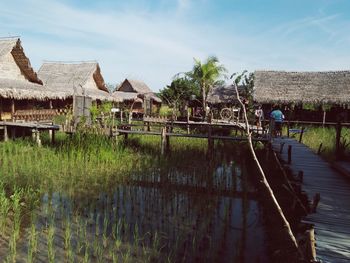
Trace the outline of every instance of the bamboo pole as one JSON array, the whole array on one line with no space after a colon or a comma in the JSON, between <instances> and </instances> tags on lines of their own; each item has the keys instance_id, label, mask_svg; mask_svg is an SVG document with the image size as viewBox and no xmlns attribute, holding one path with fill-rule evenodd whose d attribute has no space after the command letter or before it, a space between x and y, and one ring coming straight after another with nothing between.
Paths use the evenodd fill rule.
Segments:
<instances>
[{"instance_id":1,"label":"bamboo pole","mask_svg":"<svg viewBox=\"0 0 350 263\"><path fill-rule=\"evenodd\" d=\"M294 235L291 229L290 225L283 212L267 180L264 172L256 155L252 142L252 134L250 130L245 106L243 102L241 101L236 83L234 81L233 84L235 88L237 99L241 105L243 110L243 118L245 122L246 126L246 131L249 148L254 160L258 168L258 170L261 176L261 181L263 185L266 189L273 202L274 207L275 207L279 214L283 222L283 223L295 249L300 253L298 244Z\"/></svg>"}]
</instances>

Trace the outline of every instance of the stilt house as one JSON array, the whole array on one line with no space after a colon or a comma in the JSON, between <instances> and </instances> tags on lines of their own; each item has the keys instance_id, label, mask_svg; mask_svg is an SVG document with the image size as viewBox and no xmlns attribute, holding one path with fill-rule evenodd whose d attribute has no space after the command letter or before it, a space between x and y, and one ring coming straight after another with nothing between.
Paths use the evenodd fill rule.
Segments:
<instances>
[{"instance_id":1,"label":"stilt house","mask_svg":"<svg viewBox=\"0 0 350 263\"><path fill-rule=\"evenodd\" d=\"M259 103L263 104L263 108L267 111L275 104L279 104L287 117L292 120L323 121L349 121L350 89L350 71L307 72L264 71L255 71L254 76L254 100Z\"/></svg>"},{"instance_id":2,"label":"stilt house","mask_svg":"<svg viewBox=\"0 0 350 263\"><path fill-rule=\"evenodd\" d=\"M23 49L19 38L15 37L16 38L1 38L0 41L0 120L14 120L17 114L26 110L35 109L49 108L49 101L61 95L59 94L51 93L43 88L43 83L32 68L29 60L26 56Z\"/></svg>"},{"instance_id":3,"label":"stilt house","mask_svg":"<svg viewBox=\"0 0 350 263\"><path fill-rule=\"evenodd\" d=\"M161 104L161 99L155 95L153 91L143 82L134 80L125 79L120 86L118 86L113 94L114 97L118 99L123 101L125 107L129 109L136 114L140 114L151 115L153 112L158 110Z\"/></svg>"}]
</instances>

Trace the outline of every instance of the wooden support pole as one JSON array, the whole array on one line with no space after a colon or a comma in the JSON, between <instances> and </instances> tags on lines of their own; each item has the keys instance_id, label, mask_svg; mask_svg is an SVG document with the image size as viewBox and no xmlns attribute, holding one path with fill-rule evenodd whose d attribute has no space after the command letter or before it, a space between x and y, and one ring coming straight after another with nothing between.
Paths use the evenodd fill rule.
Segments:
<instances>
[{"instance_id":1,"label":"wooden support pole","mask_svg":"<svg viewBox=\"0 0 350 263\"><path fill-rule=\"evenodd\" d=\"M302 141L302 139L304 131L304 129L306 128L302 127L299 139L299 143L303 142Z\"/></svg>"},{"instance_id":2,"label":"wooden support pole","mask_svg":"<svg viewBox=\"0 0 350 263\"><path fill-rule=\"evenodd\" d=\"M51 144L55 144L55 130L51 130Z\"/></svg>"},{"instance_id":3,"label":"wooden support pole","mask_svg":"<svg viewBox=\"0 0 350 263\"><path fill-rule=\"evenodd\" d=\"M166 150L166 127L163 127L161 131L161 155L164 155Z\"/></svg>"},{"instance_id":4,"label":"wooden support pole","mask_svg":"<svg viewBox=\"0 0 350 263\"><path fill-rule=\"evenodd\" d=\"M4 140L5 142L9 140L8 131L8 126L6 125L4 125Z\"/></svg>"},{"instance_id":5,"label":"wooden support pole","mask_svg":"<svg viewBox=\"0 0 350 263\"><path fill-rule=\"evenodd\" d=\"M326 112L324 109L323 114L323 118L322 123L323 127L325 124L326 116Z\"/></svg>"},{"instance_id":6,"label":"wooden support pole","mask_svg":"<svg viewBox=\"0 0 350 263\"><path fill-rule=\"evenodd\" d=\"M12 121L14 121L15 107L15 101L13 98L11 101L11 115Z\"/></svg>"},{"instance_id":7,"label":"wooden support pole","mask_svg":"<svg viewBox=\"0 0 350 263\"><path fill-rule=\"evenodd\" d=\"M317 154L320 155L320 152L321 154L323 144L321 142L318 148Z\"/></svg>"},{"instance_id":8,"label":"wooden support pole","mask_svg":"<svg viewBox=\"0 0 350 263\"><path fill-rule=\"evenodd\" d=\"M298 178L297 176L298 181L303 182L304 172L303 171L299 171L298 174Z\"/></svg>"},{"instance_id":9,"label":"wooden support pole","mask_svg":"<svg viewBox=\"0 0 350 263\"><path fill-rule=\"evenodd\" d=\"M190 130L189 119L189 113L188 108L186 112L187 112L187 134L190 134Z\"/></svg>"},{"instance_id":10,"label":"wooden support pole","mask_svg":"<svg viewBox=\"0 0 350 263\"><path fill-rule=\"evenodd\" d=\"M14 139L15 139L16 135L16 127L11 127L11 138Z\"/></svg>"},{"instance_id":11,"label":"wooden support pole","mask_svg":"<svg viewBox=\"0 0 350 263\"><path fill-rule=\"evenodd\" d=\"M291 159L292 149L292 145L288 145L288 164L291 164Z\"/></svg>"},{"instance_id":12,"label":"wooden support pole","mask_svg":"<svg viewBox=\"0 0 350 263\"><path fill-rule=\"evenodd\" d=\"M212 137L212 129L211 125L208 125L208 149L207 153L208 157L211 157L213 153L214 145L214 141Z\"/></svg>"},{"instance_id":13,"label":"wooden support pole","mask_svg":"<svg viewBox=\"0 0 350 263\"><path fill-rule=\"evenodd\" d=\"M166 143L165 148L166 152L169 152L170 150L170 136L166 135ZM170 129L170 132L172 132L172 126ZM166 131L167 133L167 129L165 129Z\"/></svg>"},{"instance_id":14,"label":"wooden support pole","mask_svg":"<svg viewBox=\"0 0 350 263\"><path fill-rule=\"evenodd\" d=\"M341 123L339 122L337 122L336 127L336 139L335 152L336 158L339 158L341 153L340 152L340 146L341 130Z\"/></svg>"},{"instance_id":15,"label":"wooden support pole","mask_svg":"<svg viewBox=\"0 0 350 263\"><path fill-rule=\"evenodd\" d=\"M307 239L307 249L306 247L307 253L307 258L309 262L316 262L316 250L315 241L314 228L312 227L311 229L306 231Z\"/></svg>"},{"instance_id":16,"label":"wooden support pole","mask_svg":"<svg viewBox=\"0 0 350 263\"><path fill-rule=\"evenodd\" d=\"M282 154L285 143L286 142L282 142L281 144L280 142L280 154Z\"/></svg>"},{"instance_id":17,"label":"wooden support pole","mask_svg":"<svg viewBox=\"0 0 350 263\"><path fill-rule=\"evenodd\" d=\"M36 137L35 135L36 139L36 142L39 147L43 146L42 145L40 137L40 132L37 128L35 131Z\"/></svg>"}]
</instances>

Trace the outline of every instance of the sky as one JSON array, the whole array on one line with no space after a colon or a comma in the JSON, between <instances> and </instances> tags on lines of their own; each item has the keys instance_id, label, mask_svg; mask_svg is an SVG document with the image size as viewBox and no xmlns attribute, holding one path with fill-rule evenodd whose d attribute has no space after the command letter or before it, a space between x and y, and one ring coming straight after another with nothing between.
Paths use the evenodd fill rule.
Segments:
<instances>
[{"instance_id":1,"label":"sky","mask_svg":"<svg viewBox=\"0 0 350 263\"><path fill-rule=\"evenodd\" d=\"M170 84L175 74L191 70L195 58L204 61L208 56L215 55L231 74L235 72L262 70L321 71L350 69L350 0L165 0L0 0L0 37L20 36L24 50L36 71L44 61L98 61L106 83L117 84L127 78L145 81L155 92Z\"/></svg>"}]
</instances>

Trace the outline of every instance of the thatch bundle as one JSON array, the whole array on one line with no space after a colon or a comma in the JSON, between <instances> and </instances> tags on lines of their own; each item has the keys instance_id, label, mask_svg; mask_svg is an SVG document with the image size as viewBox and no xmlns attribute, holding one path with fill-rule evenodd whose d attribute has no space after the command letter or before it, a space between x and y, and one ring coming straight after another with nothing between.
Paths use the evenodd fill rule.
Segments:
<instances>
[{"instance_id":1,"label":"thatch bundle","mask_svg":"<svg viewBox=\"0 0 350 263\"><path fill-rule=\"evenodd\" d=\"M273 71L255 71L255 81L254 100L260 103L319 103L348 104L350 103L350 71L311 72L295 72Z\"/></svg>"}]
</instances>

